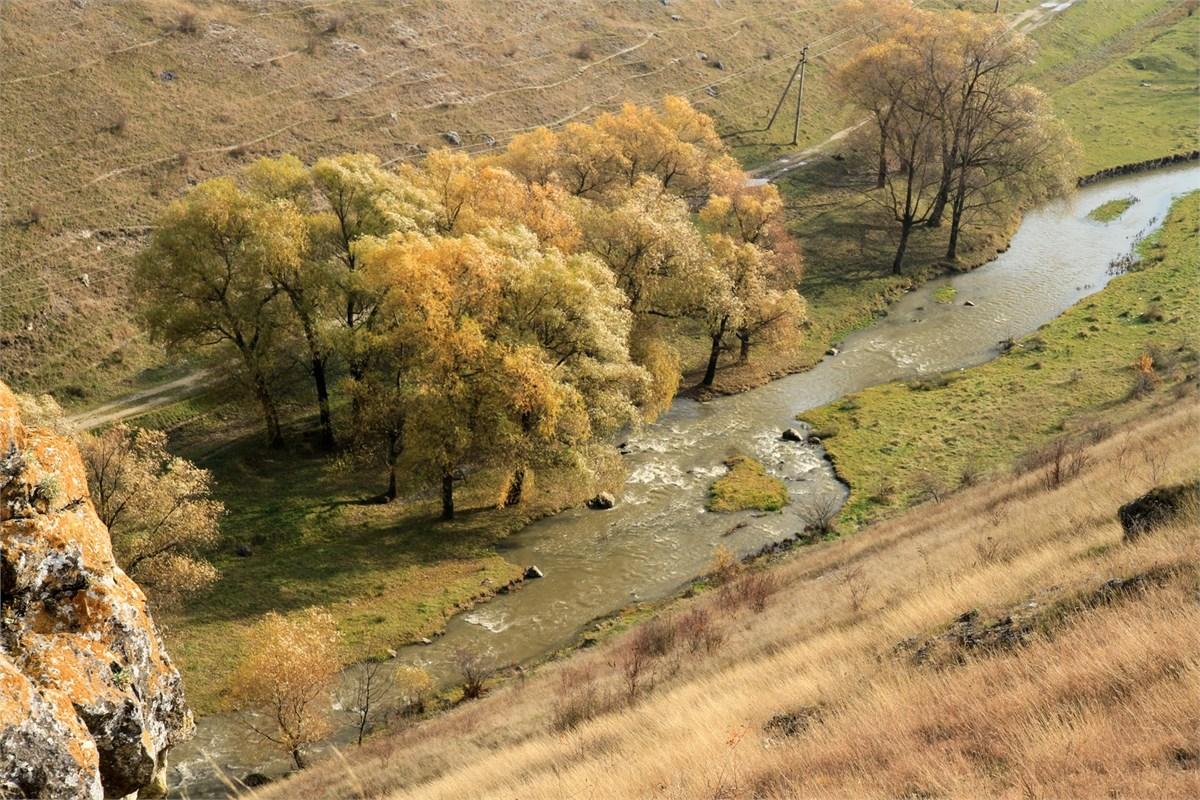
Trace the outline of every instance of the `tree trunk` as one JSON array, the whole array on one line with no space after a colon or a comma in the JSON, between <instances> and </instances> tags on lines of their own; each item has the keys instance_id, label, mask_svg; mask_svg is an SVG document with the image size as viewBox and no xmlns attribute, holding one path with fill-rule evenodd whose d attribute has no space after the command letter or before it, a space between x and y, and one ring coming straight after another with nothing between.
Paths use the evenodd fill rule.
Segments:
<instances>
[{"instance_id":1,"label":"tree trunk","mask_svg":"<svg viewBox=\"0 0 1200 800\"><path fill-rule=\"evenodd\" d=\"M947 259L956 260L958 243L966 199L966 183L965 173L960 176L952 208L952 219L949 240L946 255Z\"/></svg>"},{"instance_id":2,"label":"tree trunk","mask_svg":"<svg viewBox=\"0 0 1200 800\"><path fill-rule=\"evenodd\" d=\"M711 349L709 358L702 385L707 387L713 384L717 367L722 343L726 326L726 320L722 319L718 331L711 336Z\"/></svg>"},{"instance_id":3,"label":"tree trunk","mask_svg":"<svg viewBox=\"0 0 1200 800\"><path fill-rule=\"evenodd\" d=\"M886 137L881 135L878 159L876 183L876 188L882 188L885 186L888 172L887 167L887 144Z\"/></svg>"},{"instance_id":4,"label":"tree trunk","mask_svg":"<svg viewBox=\"0 0 1200 800\"><path fill-rule=\"evenodd\" d=\"M902 222L900 241L898 247L893 263L892 269L893 275L901 275L903 263L911 230L913 226L913 222L910 217L906 217Z\"/></svg>"},{"instance_id":5,"label":"tree trunk","mask_svg":"<svg viewBox=\"0 0 1200 800\"><path fill-rule=\"evenodd\" d=\"M254 373L254 390L261 407L263 415L268 445L273 448L283 447L283 439L279 417L275 402L271 395L265 378L257 369Z\"/></svg>"},{"instance_id":6,"label":"tree trunk","mask_svg":"<svg viewBox=\"0 0 1200 800\"><path fill-rule=\"evenodd\" d=\"M307 766L301 750L298 746L292 749L291 754L294 764L298 770L303 770Z\"/></svg>"},{"instance_id":7,"label":"tree trunk","mask_svg":"<svg viewBox=\"0 0 1200 800\"><path fill-rule=\"evenodd\" d=\"M523 489L527 473L527 468L523 465L515 469L511 478L504 503L505 507L519 505L522 499Z\"/></svg>"},{"instance_id":8,"label":"tree trunk","mask_svg":"<svg viewBox=\"0 0 1200 800\"><path fill-rule=\"evenodd\" d=\"M399 442L399 433L390 433L387 438L387 452L386 461L388 469L388 484L383 497L385 502L392 502L398 497L397 480L397 464L400 453Z\"/></svg>"},{"instance_id":9,"label":"tree trunk","mask_svg":"<svg viewBox=\"0 0 1200 800\"><path fill-rule=\"evenodd\" d=\"M444 520L452 520L455 515L453 491L454 491L454 477L452 472L447 471L443 474L442 481L442 513L441 518Z\"/></svg>"},{"instance_id":10,"label":"tree trunk","mask_svg":"<svg viewBox=\"0 0 1200 800\"><path fill-rule=\"evenodd\" d=\"M749 331L744 331L737 334L740 344L738 362L740 364L744 364L748 362L750 353L751 343L751 335Z\"/></svg>"},{"instance_id":11,"label":"tree trunk","mask_svg":"<svg viewBox=\"0 0 1200 800\"><path fill-rule=\"evenodd\" d=\"M311 367L317 394L321 431L321 442L323 447L328 450L333 450L337 444L333 428L326 372L326 363L325 358L314 352L311 358Z\"/></svg>"},{"instance_id":12,"label":"tree trunk","mask_svg":"<svg viewBox=\"0 0 1200 800\"><path fill-rule=\"evenodd\" d=\"M958 159L958 147L955 143L948 156L944 158L943 169L938 189L926 226L930 228L936 228L941 226L945 208L949 201L955 171L954 166Z\"/></svg>"}]
</instances>

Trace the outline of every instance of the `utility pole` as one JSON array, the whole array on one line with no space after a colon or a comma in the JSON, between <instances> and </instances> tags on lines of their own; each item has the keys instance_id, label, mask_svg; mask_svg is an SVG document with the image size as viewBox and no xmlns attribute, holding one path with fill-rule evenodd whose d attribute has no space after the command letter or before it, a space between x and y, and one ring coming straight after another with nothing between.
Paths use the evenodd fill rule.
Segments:
<instances>
[{"instance_id":1,"label":"utility pole","mask_svg":"<svg viewBox=\"0 0 1200 800\"><path fill-rule=\"evenodd\" d=\"M995 4L994 13L998 13L999 11L1000 4L1000 0L996 0Z\"/></svg>"},{"instance_id":2,"label":"utility pole","mask_svg":"<svg viewBox=\"0 0 1200 800\"><path fill-rule=\"evenodd\" d=\"M798 144L798 133L800 121L804 91L805 76L805 72L807 60L808 44L806 44L803 49L799 64L799 87L793 127L793 136L791 142L792 146Z\"/></svg>"},{"instance_id":3,"label":"utility pole","mask_svg":"<svg viewBox=\"0 0 1200 800\"><path fill-rule=\"evenodd\" d=\"M783 105L797 76L802 70L807 50L807 43L803 53L797 61L794 68L774 110L773 111L767 124L763 129L765 131L770 129Z\"/></svg>"}]
</instances>

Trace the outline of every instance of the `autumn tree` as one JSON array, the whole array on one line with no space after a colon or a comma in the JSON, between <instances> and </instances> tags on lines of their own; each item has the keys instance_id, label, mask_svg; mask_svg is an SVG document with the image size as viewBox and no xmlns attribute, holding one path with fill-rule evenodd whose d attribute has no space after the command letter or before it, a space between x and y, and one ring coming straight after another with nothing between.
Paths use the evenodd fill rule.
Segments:
<instances>
[{"instance_id":1,"label":"autumn tree","mask_svg":"<svg viewBox=\"0 0 1200 800\"><path fill-rule=\"evenodd\" d=\"M899 272L912 228L918 224L941 225L946 208L952 211L947 257L956 258L962 222L969 211L1031 201L1062 191L1068 184L1072 146L1064 128L1054 120L1041 94L1020 82L1031 55L1031 44L1021 35L1008 29L1005 22L963 12L933 13L889 4L885 37L859 53L840 72L842 84L859 105L872 113L879 156L879 199L900 224L900 240L893 268Z\"/></svg>"},{"instance_id":2,"label":"autumn tree","mask_svg":"<svg viewBox=\"0 0 1200 800\"><path fill-rule=\"evenodd\" d=\"M197 185L184 199L173 202L162 215L147 247L138 260L134 287L141 301L143 316L152 333L171 346L231 346L240 360L246 380L260 405L269 445L280 446L283 440L277 405L270 384L270 358L285 321L279 298L282 290L271 278L281 262L296 258L306 241L293 216L261 203L238 187L232 178L217 178Z\"/></svg>"},{"instance_id":3,"label":"autumn tree","mask_svg":"<svg viewBox=\"0 0 1200 800\"><path fill-rule=\"evenodd\" d=\"M332 728L329 718L333 693L340 668L338 649L339 635L333 617L323 609L312 608L286 616L270 611L248 631L245 652L231 680L231 696L234 707L253 713L247 717L251 730L289 755L298 770L306 766L305 749L329 734Z\"/></svg>"},{"instance_id":4,"label":"autumn tree","mask_svg":"<svg viewBox=\"0 0 1200 800\"><path fill-rule=\"evenodd\" d=\"M434 201L420 190L383 168L375 155L349 154L318 160L311 169L312 183L321 200L311 220L315 257L327 259L330 283L336 296L334 317L342 330L336 347L345 356L347 372L352 383L361 381L368 367L369 333L374 322L378 299L365 284L361 271L360 243L373 237L385 237L392 233L431 230L434 225ZM362 407L356 398L351 410L356 419ZM353 397L362 398L363 391L352 392Z\"/></svg>"},{"instance_id":5,"label":"autumn tree","mask_svg":"<svg viewBox=\"0 0 1200 800\"><path fill-rule=\"evenodd\" d=\"M168 605L215 582L219 574L204 555L218 541L223 504L213 499L211 474L185 459L170 454L166 448L166 435L159 431L134 429L118 424L98 434L82 433L78 441L93 506L110 533L114 554L121 567L142 586L156 603Z\"/></svg>"}]
</instances>

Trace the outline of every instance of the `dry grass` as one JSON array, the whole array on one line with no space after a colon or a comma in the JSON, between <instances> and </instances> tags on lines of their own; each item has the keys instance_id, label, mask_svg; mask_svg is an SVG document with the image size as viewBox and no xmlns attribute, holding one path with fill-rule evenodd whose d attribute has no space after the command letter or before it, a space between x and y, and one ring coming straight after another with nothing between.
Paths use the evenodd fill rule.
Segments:
<instances>
[{"instance_id":1,"label":"dry grass","mask_svg":"<svg viewBox=\"0 0 1200 800\"><path fill-rule=\"evenodd\" d=\"M1155 410L1147 419L1092 446L1081 474L1050 490L1034 475L1004 478L964 490L945 502L926 505L846 539L805 549L773 570L782 586L763 609L724 610L709 594L681 603L673 619L702 607L711 617L718 646L688 648L677 635L672 653L652 658L634 703L603 702L621 692L623 655L640 634L636 631L400 734L372 742L343 766L318 767L261 794L265 797L780 798L807 797L1195 797L1200 786L1200 607L1197 603L1200 522L1190 519L1129 544L1122 542L1116 507L1153 485L1194 474L1200 458L1200 412L1190 398ZM986 620L1012 613L1036 613L1037 623L1027 643L1010 649L959 650L953 658L917 665L900 641L938 635L971 608ZM1130 443L1153 438L1176 442L1161 470L1128 468L1121 456ZM566 726L554 724L563 686L577 686L585 673L587 711ZM1141 588L1100 602L1086 602L1107 579L1156 575Z\"/></svg>"}]
</instances>

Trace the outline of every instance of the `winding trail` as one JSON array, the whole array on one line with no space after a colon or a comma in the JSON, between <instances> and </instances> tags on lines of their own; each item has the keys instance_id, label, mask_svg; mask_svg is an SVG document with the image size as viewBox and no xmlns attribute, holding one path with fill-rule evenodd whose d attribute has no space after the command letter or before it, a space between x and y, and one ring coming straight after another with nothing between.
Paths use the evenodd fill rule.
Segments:
<instances>
[{"instance_id":1,"label":"winding trail","mask_svg":"<svg viewBox=\"0 0 1200 800\"><path fill-rule=\"evenodd\" d=\"M189 373L181 377L134 392L88 410L67 416L66 422L77 431L86 431L137 416L197 394L213 383L218 376L212 368L204 368Z\"/></svg>"}]
</instances>

